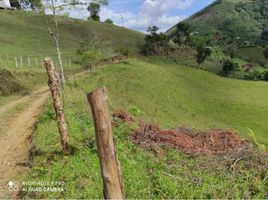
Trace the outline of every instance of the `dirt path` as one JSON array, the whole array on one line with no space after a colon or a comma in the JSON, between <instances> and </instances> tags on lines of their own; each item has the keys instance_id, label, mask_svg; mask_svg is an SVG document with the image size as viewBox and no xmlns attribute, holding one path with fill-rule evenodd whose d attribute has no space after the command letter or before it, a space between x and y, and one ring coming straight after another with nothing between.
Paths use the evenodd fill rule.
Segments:
<instances>
[{"instance_id":1,"label":"dirt path","mask_svg":"<svg viewBox=\"0 0 268 200\"><path fill-rule=\"evenodd\" d=\"M44 86L35 91L31 94L27 96L21 98L1 107L0 108L0 121L2 120L7 128L2 134L0 131L0 199L12 199L16 198L17 192L15 191L9 191L10 187L9 185L10 181L14 182L13 178L17 176L20 173L25 172L25 170L29 169L29 155L32 144L31 143L31 136L33 132L34 127L39 115L41 114L43 105L45 104L50 93L49 92L48 86ZM4 119L4 114L8 112L20 104L25 104L29 104L23 110L16 113L12 118L12 120ZM71 75L68 80L74 79L91 72L87 70ZM106 64L114 64L125 60L116 60ZM104 63L97 68L101 68L105 66L105 63ZM17 188L12 186L12 189Z\"/></svg>"},{"instance_id":2,"label":"dirt path","mask_svg":"<svg viewBox=\"0 0 268 200\"><path fill-rule=\"evenodd\" d=\"M46 86L44 86L40 88L29 95L28 95L17 100L12 101L12 102L1 107L0 108L0 115L11 109L18 104L25 102L30 99L30 98L39 94L41 94L48 91L48 87Z\"/></svg>"},{"instance_id":3,"label":"dirt path","mask_svg":"<svg viewBox=\"0 0 268 200\"><path fill-rule=\"evenodd\" d=\"M35 124L42 110L43 106L47 100L49 93L48 87L46 86L37 90L30 95L24 97L18 100L16 100L0 108L0 122L3 113L7 112L18 104L30 101L25 109L19 112L15 113L12 121L7 124L8 128L6 132L0 134L1 139L0 140L0 199L7 198L16 198L16 191L9 191L9 182L20 173L24 171L28 168L29 162L29 153L31 146L31 140L30 140L33 130Z\"/></svg>"}]
</instances>

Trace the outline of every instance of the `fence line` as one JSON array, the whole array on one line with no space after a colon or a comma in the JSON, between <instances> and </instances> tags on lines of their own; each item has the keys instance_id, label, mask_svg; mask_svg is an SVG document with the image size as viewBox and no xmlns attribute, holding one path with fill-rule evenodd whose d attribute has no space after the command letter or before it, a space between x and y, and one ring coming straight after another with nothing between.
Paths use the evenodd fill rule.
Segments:
<instances>
[{"instance_id":1,"label":"fence line","mask_svg":"<svg viewBox=\"0 0 268 200\"><path fill-rule=\"evenodd\" d=\"M44 69L43 63L43 59L45 59L41 56L28 56L16 55L12 56L10 55L6 55L0 54L0 68L1 66L3 67L8 66L10 67L14 66L14 68L26 68L24 67L33 68L40 68ZM65 67L69 67L75 64L75 60L76 56L74 54L73 56L67 57L63 57L62 62L64 66ZM57 59L56 55L55 57L51 57L55 60L57 60ZM58 63L56 63L54 64L58 65ZM38 61L40 58L40 62Z\"/></svg>"}]
</instances>

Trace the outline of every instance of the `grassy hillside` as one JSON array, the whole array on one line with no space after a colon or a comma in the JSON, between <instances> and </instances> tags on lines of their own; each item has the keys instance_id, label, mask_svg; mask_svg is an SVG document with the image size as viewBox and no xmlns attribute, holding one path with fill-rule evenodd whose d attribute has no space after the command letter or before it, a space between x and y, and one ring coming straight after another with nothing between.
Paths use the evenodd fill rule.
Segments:
<instances>
[{"instance_id":1,"label":"grassy hillside","mask_svg":"<svg viewBox=\"0 0 268 200\"><path fill-rule=\"evenodd\" d=\"M41 64L45 56L53 57L57 64L56 54L54 46L54 42L48 32L43 18L39 15L32 12L18 11L0 10L0 75L1 79L0 96L0 106L10 99L3 96L24 94L41 85L46 85L46 76ZM92 21L85 21L77 20L65 17L60 17L60 21L59 25L61 34L60 37L60 42L63 58L63 65L65 70L82 66L74 62L79 59L77 54L77 50L82 42L94 40L98 46L104 50L104 57L111 57L115 55L115 49L119 48L126 47L133 53L137 52L143 43L144 34L123 28L110 24ZM45 16L46 18L52 25L51 16ZM19 67L16 68L16 59ZM9 72L1 69L7 69L11 71Z\"/></svg>"},{"instance_id":2,"label":"grassy hillside","mask_svg":"<svg viewBox=\"0 0 268 200\"><path fill-rule=\"evenodd\" d=\"M263 66L267 65L266 64L266 60L263 54L263 49L259 47L250 47L246 48L240 48L238 51L238 56L248 61L249 62L259 63Z\"/></svg>"},{"instance_id":3,"label":"grassy hillside","mask_svg":"<svg viewBox=\"0 0 268 200\"><path fill-rule=\"evenodd\" d=\"M128 110L133 106L138 108L143 113L142 116L155 122L159 123L164 127L173 127L186 124L193 127L205 128L214 127L228 127L233 128L241 132L245 137L248 133L247 128L254 130L261 142L268 143L268 128L266 124L266 120L268 111L268 105L266 100L268 96L267 82L251 82L222 78L212 74L195 69L167 63L153 65L135 60L127 63L107 68L102 71L97 72L90 78L90 82L83 82L86 80L77 83L79 88L90 91L99 85L107 85L111 92L110 96L114 108L121 108Z\"/></svg>"},{"instance_id":4,"label":"grassy hillside","mask_svg":"<svg viewBox=\"0 0 268 200\"><path fill-rule=\"evenodd\" d=\"M32 172L26 176L23 180L60 180L65 182L65 193L41 193L27 193L25 197L38 198L102 198L102 187L97 156L95 148L93 123L88 103L85 94L99 86L106 85L109 91L110 105L111 111L120 108L135 114L137 119L144 119L158 123L163 127L170 127L175 128L181 125L203 128L216 127L230 127L240 131L243 136L247 136L247 127L255 131L258 142L268 143L267 126L268 105L266 100L268 96L267 82L250 82L221 78L215 75L196 69L162 63L153 64L131 59L122 63L113 65L97 70L92 74L86 74L79 80L71 81L65 89L65 111L69 126L70 143L74 148L74 154L62 160L58 133L51 103L47 105L43 116L39 120L33 141L35 147L33 151L34 159L34 166ZM165 156L155 155L134 145L131 141L130 136L133 132L133 127L123 123L114 128L114 138L121 164L125 186L126 198L240 198L244 197L251 198L265 198L265 189L267 185L260 174L264 173L257 165L246 166L242 160L239 164L244 170L230 170L223 160L208 160L200 158L194 158L173 150L166 151Z\"/></svg>"},{"instance_id":5,"label":"grassy hillside","mask_svg":"<svg viewBox=\"0 0 268 200\"><path fill-rule=\"evenodd\" d=\"M253 44L260 43L264 44L265 42L261 36L263 31L264 30L268 29L268 24L267 20L268 16L268 7L266 1L260 0L250 1L252 0L217 0L209 6L197 13L192 16L186 20L191 26L192 31L197 32L201 35L212 38L217 43L224 42L222 41L228 42L233 41L241 46L249 44ZM176 28L175 26L168 31L169 34L173 35ZM220 42L219 38L223 39Z\"/></svg>"},{"instance_id":6,"label":"grassy hillside","mask_svg":"<svg viewBox=\"0 0 268 200\"><path fill-rule=\"evenodd\" d=\"M47 56L55 57L56 55L53 41L47 31L44 21L41 16L32 12L0 10L0 40L1 44L0 49L0 60L1 58L0 66L4 67L6 66L15 68L14 56L23 56L24 65L28 66L28 57L33 57L32 64L35 68L35 58L38 57L38 63L40 63L40 58ZM62 49L63 59L72 59L76 58L76 52L82 42L93 39L105 43L108 53L113 54L113 50L118 47L124 46L125 47L131 47L134 51L138 51L138 49L143 42L144 34L109 24L92 21L85 21L77 20L61 16L59 25L61 34L60 42ZM47 19L52 23L50 16L46 16ZM9 62L7 62L7 54L9 57Z\"/></svg>"}]
</instances>

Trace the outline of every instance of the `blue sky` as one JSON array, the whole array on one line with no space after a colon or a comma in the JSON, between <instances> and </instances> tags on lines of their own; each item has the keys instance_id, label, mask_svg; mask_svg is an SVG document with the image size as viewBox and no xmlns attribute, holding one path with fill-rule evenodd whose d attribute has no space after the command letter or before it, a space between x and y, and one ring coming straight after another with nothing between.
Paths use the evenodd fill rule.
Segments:
<instances>
[{"instance_id":1,"label":"blue sky","mask_svg":"<svg viewBox=\"0 0 268 200\"><path fill-rule=\"evenodd\" d=\"M161 31L165 31L180 21L186 18L210 4L215 0L110 0L108 6L103 6L100 14L101 20L105 20L109 18L113 20L115 24L143 32L147 30L148 26L152 25L156 25L160 27ZM76 12L70 12L71 16L79 18L86 18L89 14L86 10L82 11L81 10Z\"/></svg>"}]
</instances>

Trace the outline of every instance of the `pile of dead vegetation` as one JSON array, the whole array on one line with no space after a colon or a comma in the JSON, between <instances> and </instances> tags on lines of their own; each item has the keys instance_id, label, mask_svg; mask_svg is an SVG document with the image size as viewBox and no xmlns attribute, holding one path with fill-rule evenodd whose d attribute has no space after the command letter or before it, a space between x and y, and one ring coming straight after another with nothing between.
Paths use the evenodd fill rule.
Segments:
<instances>
[{"instance_id":1,"label":"pile of dead vegetation","mask_svg":"<svg viewBox=\"0 0 268 200\"><path fill-rule=\"evenodd\" d=\"M237 132L230 129L221 129L201 130L193 129L185 127L181 127L173 130L162 130L156 125L141 122L138 130L134 133L133 138L133 142L138 145L142 147L150 149L156 152L163 152L167 148L172 148L177 149L191 155L215 156L226 155L243 150L244 151L248 150L252 148L252 146L249 141L240 137Z\"/></svg>"},{"instance_id":2,"label":"pile of dead vegetation","mask_svg":"<svg viewBox=\"0 0 268 200\"><path fill-rule=\"evenodd\" d=\"M116 122L114 123L122 121L123 122L134 122L135 120L133 116L127 112L126 112L122 110L118 110L114 111L112 115L113 119L113 122Z\"/></svg>"},{"instance_id":3,"label":"pile of dead vegetation","mask_svg":"<svg viewBox=\"0 0 268 200\"><path fill-rule=\"evenodd\" d=\"M166 149L170 148L179 150L185 153L195 156L205 156L210 157L226 155L232 155L238 152L248 152L252 150L253 146L248 139L242 139L236 131L229 129L219 129L201 130L184 127L182 127L172 130L163 130L157 125L152 124L141 121L138 128L131 137L133 142L140 147L148 149L153 151L157 153L163 153ZM133 122L136 120L130 114L122 110L118 110L113 113L114 125L119 119L123 122Z\"/></svg>"}]
</instances>

